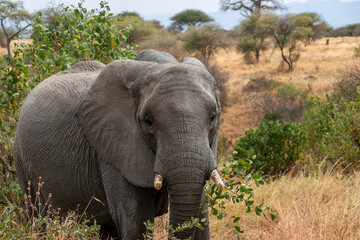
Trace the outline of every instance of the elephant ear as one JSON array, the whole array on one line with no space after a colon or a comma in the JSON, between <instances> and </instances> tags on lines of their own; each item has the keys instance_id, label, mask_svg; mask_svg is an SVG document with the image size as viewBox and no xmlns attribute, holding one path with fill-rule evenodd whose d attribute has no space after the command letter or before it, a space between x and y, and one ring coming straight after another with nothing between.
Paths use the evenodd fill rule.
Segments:
<instances>
[{"instance_id":1,"label":"elephant ear","mask_svg":"<svg viewBox=\"0 0 360 240\"><path fill-rule=\"evenodd\" d=\"M143 50L139 53L137 55L134 59L134 60L141 61L145 61L159 63L159 64L166 63L179 63L171 54L164 52L157 51L152 49L145 49L147 50Z\"/></svg>"},{"instance_id":2,"label":"elephant ear","mask_svg":"<svg viewBox=\"0 0 360 240\"><path fill-rule=\"evenodd\" d=\"M214 78L211 78L211 80L213 87L213 93L215 97L217 105L218 105L219 112L217 128L211 143L211 148L212 148L215 159L217 158L217 147L218 137L220 126L221 115L220 110L220 105L218 93L216 86L216 82ZM182 62L182 64L187 64L197 66L208 71L205 65L199 60L195 58L189 57L190 58L185 58Z\"/></svg>"},{"instance_id":3,"label":"elephant ear","mask_svg":"<svg viewBox=\"0 0 360 240\"><path fill-rule=\"evenodd\" d=\"M144 187L153 187L154 175L154 157L152 152L144 140L135 118L135 105L133 96L129 91L129 85L143 74L145 70L156 64L154 63L133 61L131 60L119 60L111 63L102 70L84 98L79 109L78 117L85 134L91 146L95 148L100 161L105 161L117 170L131 183L137 186Z\"/></svg>"}]
</instances>

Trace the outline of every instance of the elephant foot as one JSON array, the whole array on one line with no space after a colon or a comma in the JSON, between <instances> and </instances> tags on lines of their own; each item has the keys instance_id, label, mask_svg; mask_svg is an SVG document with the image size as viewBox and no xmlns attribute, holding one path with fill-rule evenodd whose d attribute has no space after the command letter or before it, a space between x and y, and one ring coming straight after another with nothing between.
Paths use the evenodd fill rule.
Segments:
<instances>
[{"instance_id":1,"label":"elephant foot","mask_svg":"<svg viewBox=\"0 0 360 240\"><path fill-rule=\"evenodd\" d=\"M118 235L117 230L115 225L101 225L100 231L100 235L102 240L115 239L113 240L118 239Z\"/></svg>"}]
</instances>

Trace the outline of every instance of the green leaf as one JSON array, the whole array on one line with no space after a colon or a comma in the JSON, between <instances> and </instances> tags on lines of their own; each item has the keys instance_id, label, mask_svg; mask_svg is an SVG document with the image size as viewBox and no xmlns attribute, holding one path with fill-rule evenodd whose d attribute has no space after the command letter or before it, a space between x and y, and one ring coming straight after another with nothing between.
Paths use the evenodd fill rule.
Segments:
<instances>
[{"instance_id":1,"label":"green leaf","mask_svg":"<svg viewBox=\"0 0 360 240\"><path fill-rule=\"evenodd\" d=\"M257 180L261 179L261 175L257 174L254 174L252 177L252 178Z\"/></svg>"},{"instance_id":2,"label":"green leaf","mask_svg":"<svg viewBox=\"0 0 360 240\"><path fill-rule=\"evenodd\" d=\"M236 217L235 219L234 217L233 223L235 223L239 221L240 219L240 217Z\"/></svg>"}]
</instances>

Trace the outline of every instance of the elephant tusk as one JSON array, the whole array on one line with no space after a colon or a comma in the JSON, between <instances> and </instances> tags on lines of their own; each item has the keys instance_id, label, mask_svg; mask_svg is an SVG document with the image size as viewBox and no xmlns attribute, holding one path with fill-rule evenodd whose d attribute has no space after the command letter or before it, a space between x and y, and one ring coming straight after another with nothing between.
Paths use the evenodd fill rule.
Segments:
<instances>
[{"instance_id":1,"label":"elephant tusk","mask_svg":"<svg viewBox=\"0 0 360 240\"><path fill-rule=\"evenodd\" d=\"M211 179L216 185L219 189L223 190L225 185L216 169L212 171L211 175Z\"/></svg>"},{"instance_id":2,"label":"elephant tusk","mask_svg":"<svg viewBox=\"0 0 360 240\"><path fill-rule=\"evenodd\" d=\"M156 173L154 180L154 187L156 190L160 190L162 188L162 184L163 178L161 175L157 174Z\"/></svg>"}]
</instances>

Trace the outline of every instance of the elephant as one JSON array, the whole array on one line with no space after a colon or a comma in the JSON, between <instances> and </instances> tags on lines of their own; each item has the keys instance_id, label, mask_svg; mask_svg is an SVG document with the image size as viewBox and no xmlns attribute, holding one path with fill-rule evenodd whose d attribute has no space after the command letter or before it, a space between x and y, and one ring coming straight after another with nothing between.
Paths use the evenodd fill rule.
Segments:
<instances>
[{"instance_id":1,"label":"elephant","mask_svg":"<svg viewBox=\"0 0 360 240\"><path fill-rule=\"evenodd\" d=\"M141 51L133 60L116 60L106 65L96 61L83 61L44 80L31 91L25 100L21 109L14 142L14 155L18 178L23 192L35 197L39 175L44 183L39 196L43 202L51 192L53 207L60 208L60 215L65 217L69 210L74 210L78 207L99 224L103 232L119 239L141 239L146 230L145 222L170 211L169 222L172 226L176 226L195 217L208 219L208 214L202 203L204 199L204 186L207 180L213 179L220 188L224 185L217 171L216 152L220 121L220 105L215 80L200 61L194 58L185 58L181 63L168 53L149 49ZM203 230L191 228L175 234L176 238L210 239L209 225L205 222ZM88 202L94 197L97 201Z\"/></svg>"}]
</instances>

